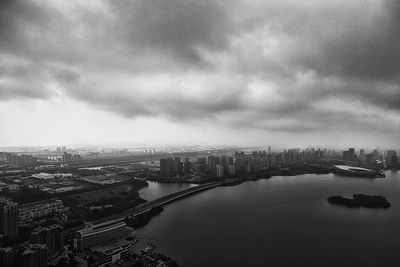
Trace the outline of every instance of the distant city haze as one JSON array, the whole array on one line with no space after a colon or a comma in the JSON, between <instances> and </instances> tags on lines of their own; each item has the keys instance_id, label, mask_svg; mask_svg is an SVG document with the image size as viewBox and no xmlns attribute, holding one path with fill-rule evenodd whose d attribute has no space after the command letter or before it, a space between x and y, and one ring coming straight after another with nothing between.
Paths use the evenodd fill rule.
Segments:
<instances>
[{"instance_id":1,"label":"distant city haze","mask_svg":"<svg viewBox=\"0 0 400 267\"><path fill-rule=\"evenodd\" d=\"M221 145L291 147L321 146L371 148L379 147L398 148L400 144L400 1L359 0L319 1L315 0L297 1L204 1L200 0L142 1L59 1L18 0L0 2L0 147L9 146L119 144Z\"/></svg>"}]
</instances>

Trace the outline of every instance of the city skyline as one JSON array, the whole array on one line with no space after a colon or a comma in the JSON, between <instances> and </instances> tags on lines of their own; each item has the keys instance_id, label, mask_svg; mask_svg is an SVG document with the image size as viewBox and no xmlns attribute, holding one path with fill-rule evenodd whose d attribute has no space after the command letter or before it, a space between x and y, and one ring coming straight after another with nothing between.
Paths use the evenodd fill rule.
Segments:
<instances>
[{"instance_id":1,"label":"city skyline","mask_svg":"<svg viewBox=\"0 0 400 267\"><path fill-rule=\"evenodd\" d=\"M19 146L129 144L161 144L258 146L263 145L297 147L333 145L339 147L373 148L380 147L397 149L400 145L400 112L399 61L399 5L397 1L346 1L324 2L312 0L306 1L271 1L267 3L250 1L69 1L43 2L35 0L2 1L0 12L0 123L0 146Z\"/></svg>"}]
</instances>

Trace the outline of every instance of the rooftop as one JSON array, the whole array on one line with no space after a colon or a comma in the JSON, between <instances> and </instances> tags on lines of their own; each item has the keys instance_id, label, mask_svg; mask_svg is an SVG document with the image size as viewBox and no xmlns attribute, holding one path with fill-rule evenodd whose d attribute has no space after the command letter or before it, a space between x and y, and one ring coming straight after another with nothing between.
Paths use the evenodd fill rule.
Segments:
<instances>
[{"instance_id":1,"label":"rooftop","mask_svg":"<svg viewBox=\"0 0 400 267\"><path fill-rule=\"evenodd\" d=\"M347 171L364 172L374 172L371 170L366 168L356 167L345 165L335 165L336 168Z\"/></svg>"}]
</instances>

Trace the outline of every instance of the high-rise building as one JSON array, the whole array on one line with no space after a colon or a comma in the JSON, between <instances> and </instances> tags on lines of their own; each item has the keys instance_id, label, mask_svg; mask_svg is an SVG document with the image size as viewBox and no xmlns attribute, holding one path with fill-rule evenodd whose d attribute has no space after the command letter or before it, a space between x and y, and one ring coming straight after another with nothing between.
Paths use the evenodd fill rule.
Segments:
<instances>
[{"instance_id":1,"label":"high-rise building","mask_svg":"<svg viewBox=\"0 0 400 267\"><path fill-rule=\"evenodd\" d=\"M5 267L13 267L14 265L14 252L12 248L10 247L4 247L6 248L0 247L0 266Z\"/></svg>"},{"instance_id":2,"label":"high-rise building","mask_svg":"<svg viewBox=\"0 0 400 267\"><path fill-rule=\"evenodd\" d=\"M228 162L226 157L224 156L222 157L221 157L220 161L220 165L222 165L224 169L225 174L227 171Z\"/></svg>"},{"instance_id":3,"label":"high-rise building","mask_svg":"<svg viewBox=\"0 0 400 267\"><path fill-rule=\"evenodd\" d=\"M170 176L178 174L177 173L177 168L175 160L171 158L163 158L161 159L160 160L160 169L161 175L166 177ZM180 157L179 160L180 162Z\"/></svg>"},{"instance_id":4,"label":"high-rise building","mask_svg":"<svg viewBox=\"0 0 400 267\"><path fill-rule=\"evenodd\" d=\"M396 156L392 156L391 158L390 165L391 168L398 168L399 165L398 156L394 155Z\"/></svg>"},{"instance_id":5,"label":"high-rise building","mask_svg":"<svg viewBox=\"0 0 400 267\"><path fill-rule=\"evenodd\" d=\"M183 176L183 163L181 162L181 158L179 157L175 157L174 159L175 171L177 175L182 176Z\"/></svg>"},{"instance_id":6,"label":"high-rise building","mask_svg":"<svg viewBox=\"0 0 400 267\"><path fill-rule=\"evenodd\" d=\"M168 160L166 158L162 158L161 160L160 158L160 171L162 176L168 176L169 174L169 169Z\"/></svg>"},{"instance_id":7,"label":"high-rise building","mask_svg":"<svg viewBox=\"0 0 400 267\"><path fill-rule=\"evenodd\" d=\"M20 258L21 264L19 264L23 267L43 267L47 266L47 249L46 245L40 244L30 244L23 252Z\"/></svg>"},{"instance_id":8,"label":"high-rise building","mask_svg":"<svg viewBox=\"0 0 400 267\"><path fill-rule=\"evenodd\" d=\"M216 172L215 168L217 164L216 157L214 156L209 156L208 159L208 170L211 174L215 175L216 173Z\"/></svg>"},{"instance_id":9,"label":"high-rise building","mask_svg":"<svg viewBox=\"0 0 400 267\"><path fill-rule=\"evenodd\" d=\"M224 175L224 167L222 165L218 164L215 166L215 173L217 174L214 174L218 177L223 177Z\"/></svg>"},{"instance_id":10,"label":"high-rise building","mask_svg":"<svg viewBox=\"0 0 400 267\"><path fill-rule=\"evenodd\" d=\"M397 158L396 151L394 150L388 150L386 154L386 165L390 168L398 167L397 166Z\"/></svg>"},{"instance_id":11,"label":"high-rise building","mask_svg":"<svg viewBox=\"0 0 400 267\"><path fill-rule=\"evenodd\" d=\"M357 160L357 156L356 156L354 148L349 148L348 150L344 150L343 153L343 159L346 161L355 161Z\"/></svg>"},{"instance_id":12,"label":"high-rise building","mask_svg":"<svg viewBox=\"0 0 400 267\"><path fill-rule=\"evenodd\" d=\"M63 249L63 227L60 225L55 224L48 227L39 227L33 230L31 234L31 242L37 244L45 244L47 247L48 258L52 256Z\"/></svg>"},{"instance_id":13,"label":"high-rise building","mask_svg":"<svg viewBox=\"0 0 400 267\"><path fill-rule=\"evenodd\" d=\"M244 165L244 169L245 173L249 173L253 171L253 162L252 157L245 157Z\"/></svg>"},{"instance_id":14,"label":"high-rise building","mask_svg":"<svg viewBox=\"0 0 400 267\"><path fill-rule=\"evenodd\" d=\"M189 174L191 170L191 163L189 159L190 158L185 158L184 166L183 169L184 167L183 171L185 175Z\"/></svg>"},{"instance_id":15,"label":"high-rise building","mask_svg":"<svg viewBox=\"0 0 400 267\"><path fill-rule=\"evenodd\" d=\"M235 174L235 165L231 164L229 166L228 164L227 172L230 176L234 176Z\"/></svg>"},{"instance_id":16,"label":"high-rise building","mask_svg":"<svg viewBox=\"0 0 400 267\"><path fill-rule=\"evenodd\" d=\"M198 171L203 172L204 172L208 169L207 158L203 157L201 158L199 158L197 159Z\"/></svg>"},{"instance_id":17,"label":"high-rise building","mask_svg":"<svg viewBox=\"0 0 400 267\"><path fill-rule=\"evenodd\" d=\"M1 234L5 237L10 240L16 240L18 237L19 214L19 210L18 203L2 199L4 200L0 200L0 234Z\"/></svg>"},{"instance_id":18,"label":"high-rise building","mask_svg":"<svg viewBox=\"0 0 400 267\"><path fill-rule=\"evenodd\" d=\"M72 162L73 157L71 153L64 152L63 155L63 163L68 163Z\"/></svg>"},{"instance_id":19,"label":"high-rise building","mask_svg":"<svg viewBox=\"0 0 400 267\"><path fill-rule=\"evenodd\" d=\"M360 149L359 155L359 159L362 164L365 164L366 162L366 156L365 151L364 149Z\"/></svg>"},{"instance_id":20,"label":"high-rise building","mask_svg":"<svg viewBox=\"0 0 400 267\"><path fill-rule=\"evenodd\" d=\"M181 178L184 174L184 164L183 162L179 162L177 166L177 176L178 174Z\"/></svg>"}]
</instances>

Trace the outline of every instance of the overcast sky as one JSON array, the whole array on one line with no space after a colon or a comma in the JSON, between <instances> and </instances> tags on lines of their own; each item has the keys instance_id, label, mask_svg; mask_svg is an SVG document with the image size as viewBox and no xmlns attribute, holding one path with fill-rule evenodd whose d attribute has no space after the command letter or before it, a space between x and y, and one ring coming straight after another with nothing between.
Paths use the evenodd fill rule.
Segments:
<instances>
[{"instance_id":1,"label":"overcast sky","mask_svg":"<svg viewBox=\"0 0 400 267\"><path fill-rule=\"evenodd\" d=\"M0 0L0 145L52 145L130 143L141 144L218 144L300 146L316 145L368 147L400 146L400 1L356 0L323 1L319 0L232 1L172 0L115 1L69 0Z\"/></svg>"}]
</instances>

